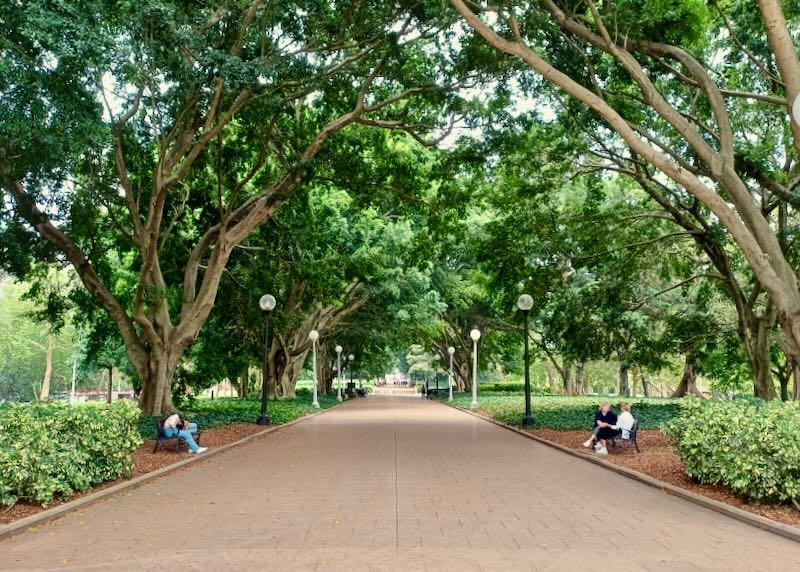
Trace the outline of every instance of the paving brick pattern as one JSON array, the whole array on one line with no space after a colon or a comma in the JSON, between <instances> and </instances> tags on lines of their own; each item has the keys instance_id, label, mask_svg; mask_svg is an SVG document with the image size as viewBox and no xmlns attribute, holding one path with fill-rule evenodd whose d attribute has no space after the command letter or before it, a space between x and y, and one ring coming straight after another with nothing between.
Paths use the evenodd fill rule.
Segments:
<instances>
[{"instance_id":1,"label":"paving brick pattern","mask_svg":"<svg viewBox=\"0 0 800 572\"><path fill-rule=\"evenodd\" d=\"M800 545L650 488L534 442L454 409L408 396L392 395L361 399L188 468L0 543L0 570L348 570L504 571L509 570L648 570L794 570L800 561Z\"/></svg>"}]
</instances>

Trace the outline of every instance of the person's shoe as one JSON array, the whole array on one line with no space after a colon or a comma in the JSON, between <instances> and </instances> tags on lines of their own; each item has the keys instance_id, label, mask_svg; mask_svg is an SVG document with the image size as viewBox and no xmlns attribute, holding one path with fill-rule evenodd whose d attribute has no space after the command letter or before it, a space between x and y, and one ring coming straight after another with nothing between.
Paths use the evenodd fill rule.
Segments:
<instances>
[{"instance_id":1,"label":"person's shoe","mask_svg":"<svg viewBox=\"0 0 800 572\"><path fill-rule=\"evenodd\" d=\"M602 444L598 442L596 444L595 442L594 449L596 450L600 450L598 449L602 448Z\"/></svg>"},{"instance_id":2,"label":"person's shoe","mask_svg":"<svg viewBox=\"0 0 800 572\"><path fill-rule=\"evenodd\" d=\"M205 447L198 447L194 454L200 454L205 452L209 448Z\"/></svg>"},{"instance_id":3,"label":"person's shoe","mask_svg":"<svg viewBox=\"0 0 800 572\"><path fill-rule=\"evenodd\" d=\"M608 455L608 451L606 447L600 447L596 449L596 454L601 455Z\"/></svg>"},{"instance_id":4,"label":"person's shoe","mask_svg":"<svg viewBox=\"0 0 800 572\"><path fill-rule=\"evenodd\" d=\"M583 443L583 447L588 448L592 448L592 445L593 441L591 438Z\"/></svg>"}]
</instances>

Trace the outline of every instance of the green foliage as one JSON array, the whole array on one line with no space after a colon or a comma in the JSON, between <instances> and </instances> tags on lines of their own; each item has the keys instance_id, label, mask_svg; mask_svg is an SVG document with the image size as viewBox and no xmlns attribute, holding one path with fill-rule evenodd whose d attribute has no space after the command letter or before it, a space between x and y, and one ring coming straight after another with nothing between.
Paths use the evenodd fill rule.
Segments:
<instances>
[{"instance_id":1,"label":"green foliage","mask_svg":"<svg viewBox=\"0 0 800 572\"><path fill-rule=\"evenodd\" d=\"M215 400L199 399L187 402L182 412L190 421L198 424L201 430L217 427L222 427L235 423L254 423L260 412L260 400L242 400L235 398L220 398ZM294 399L272 400L268 403L268 411L273 424L277 425L286 423L318 410L311 406L311 397ZM154 424L151 417L142 417L138 423L139 434L146 439L154 439L156 435ZM332 407L338 403L335 396L320 396L318 398L321 409Z\"/></svg>"},{"instance_id":2,"label":"green foliage","mask_svg":"<svg viewBox=\"0 0 800 572\"><path fill-rule=\"evenodd\" d=\"M613 14L604 14L607 19L614 22L618 32L637 39L675 43L691 46L702 39L709 23L708 9L704 0L619 0L612 4Z\"/></svg>"},{"instance_id":3,"label":"green foliage","mask_svg":"<svg viewBox=\"0 0 800 572\"><path fill-rule=\"evenodd\" d=\"M512 381L504 381L502 382L498 382L483 384L479 384L479 391L482 392L505 393L520 393L524 391L524 382ZM548 395L553 392L547 387L535 387L531 379L531 388L532 394L541 395Z\"/></svg>"},{"instance_id":4,"label":"green foliage","mask_svg":"<svg viewBox=\"0 0 800 572\"><path fill-rule=\"evenodd\" d=\"M726 485L735 493L757 501L800 502L800 405L793 402L765 402L752 399L726 402L693 400L688 401L679 417L666 424L664 430L673 440L677 452L685 466L687 475L702 483Z\"/></svg>"},{"instance_id":5,"label":"green foliage","mask_svg":"<svg viewBox=\"0 0 800 572\"><path fill-rule=\"evenodd\" d=\"M536 421L535 427L562 430L591 430L595 413L605 399L601 397L578 396L574 397L548 396L537 396L532 399L532 412ZM642 429L656 429L662 427L665 423L679 415L682 405L682 400L664 399L635 399L621 400L617 398L611 405L617 412L622 401L631 404L631 412L640 423ZM478 395L479 411L494 419L513 425L520 425L524 411L524 396L519 393L482 393ZM468 394L459 394L454 397L455 405L468 410L472 396Z\"/></svg>"},{"instance_id":6,"label":"green foliage","mask_svg":"<svg viewBox=\"0 0 800 572\"><path fill-rule=\"evenodd\" d=\"M65 404L5 405L0 411L0 504L14 505L19 499L46 505L56 496L65 497L99 483L129 475L133 468L132 452L143 442L136 428L140 413L134 403L122 401L107 405L86 405L70 406Z\"/></svg>"}]
</instances>

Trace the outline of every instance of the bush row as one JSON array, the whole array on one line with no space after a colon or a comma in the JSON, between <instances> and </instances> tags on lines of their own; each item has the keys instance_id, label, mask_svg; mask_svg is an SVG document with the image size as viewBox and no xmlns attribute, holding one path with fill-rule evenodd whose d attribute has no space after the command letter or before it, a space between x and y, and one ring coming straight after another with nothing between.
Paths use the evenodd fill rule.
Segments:
<instances>
[{"instance_id":1,"label":"bush row","mask_svg":"<svg viewBox=\"0 0 800 572\"><path fill-rule=\"evenodd\" d=\"M800 503L800 405L796 403L746 401L742 400L729 402L693 400L688 401L679 417L666 424L665 431L672 439L677 453L685 465L687 475L702 483L726 485L735 493L757 501L767 500L780 503L790 501Z\"/></svg>"},{"instance_id":2,"label":"bush row","mask_svg":"<svg viewBox=\"0 0 800 572\"><path fill-rule=\"evenodd\" d=\"M504 382L497 382L485 384L479 384L478 388L479 392L510 393L519 393L524 392L524 382L510 381L506 381ZM553 393L548 387L537 387L532 385L532 394L539 395L552 395Z\"/></svg>"},{"instance_id":3,"label":"bush row","mask_svg":"<svg viewBox=\"0 0 800 572\"><path fill-rule=\"evenodd\" d=\"M532 401L532 413L535 419L535 427L562 430L591 430L595 413L602 402L608 398L589 396L533 396ZM682 406L681 400L645 398L632 399L616 398L611 399L613 409L618 412L620 404L624 402L631 404L631 411L643 429L657 429L679 414ZM478 410L497 420L510 424L519 425L524 413L524 396L520 394L482 392L478 397L479 406ZM468 408L472 397L468 394L459 394L455 399L456 406Z\"/></svg>"},{"instance_id":4,"label":"bush row","mask_svg":"<svg viewBox=\"0 0 800 572\"><path fill-rule=\"evenodd\" d=\"M188 400L178 408L190 421L198 423L201 430L216 427L222 427L235 423L254 423L260 411L260 400L256 399L241 400L237 398L220 398L212 400L204 399ZM296 399L277 400L270 400L268 406L269 415L273 424L283 424L317 410L311 407L311 392L300 389ZM154 439L156 435L155 426L151 417L142 417L138 424L139 434L146 439ZM331 407L337 403L336 396L332 394L327 396L318 396L321 408Z\"/></svg>"},{"instance_id":5,"label":"bush row","mask_svg":"<svg viewBox=\"0 0 800 572\"><path fill-rule=\"evenodd\" d=\"M142 441L137 428L139 409L134 403L120 401L110 405L102 404L70 405L62 403L16 404L0 408L0 504L13 505L20 499L47 505L56 495L65 497L76 491L82 491L95 484L129 475L133 468L132 453Z\"/></svg>"}]
</instances>

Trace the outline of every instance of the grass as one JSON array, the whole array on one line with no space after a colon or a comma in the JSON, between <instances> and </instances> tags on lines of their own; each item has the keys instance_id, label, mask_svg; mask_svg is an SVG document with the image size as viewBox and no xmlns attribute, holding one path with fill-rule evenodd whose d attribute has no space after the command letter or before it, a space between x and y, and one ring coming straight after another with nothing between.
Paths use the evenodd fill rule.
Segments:
<instances>
[{"instance_id":1,"label":"grass","mask_svg":"<svg viewBox=\"0 0 800 572\"><path fill-rule=\"evenodd\" d=\"M646 398L609 398L593 396L531 396L531 409L536 422L534 427L561 430L591 429L595 412L603 401L611 401L613 409L619 413L619 405L623 402L631 403L631 413L639 420L641 429L658 429L668 421L678 416L682 407L680 399ZM477 411L499 421L520 426L524 412L524 395L520 393L496 392L479 392ZM472 398L470 393L454 394L454 406L468 410ZM438 399L447 400L447 395L439 395Z\"/></svg>"},{"instance_id":2,"label":"grass","mask_svg":"<svg viewBox=\"0 0 800 572\"><path fill-rule=\"evenodd\" d=\"M216 427L222 427L235 423L255 423L260 411L260 399L219 398L214 400L208 399L198 399L191 402L187 402L178 409L192 422L198 423L201 430ZM318 410L312 407L310 396L301 395L294 399L270 400L268 404L268 412L273 425L283 424ZM154 439L156 435L155 427L151 417L140 417L138 429L144 439ZM318 398L321 410L338 404L335 393L327 396L321 395Z\"/></svg>"}]
</instances>

